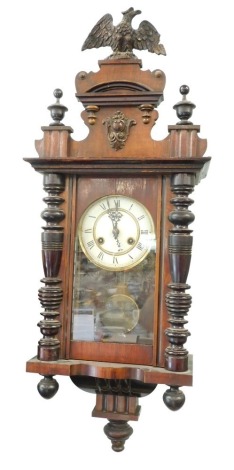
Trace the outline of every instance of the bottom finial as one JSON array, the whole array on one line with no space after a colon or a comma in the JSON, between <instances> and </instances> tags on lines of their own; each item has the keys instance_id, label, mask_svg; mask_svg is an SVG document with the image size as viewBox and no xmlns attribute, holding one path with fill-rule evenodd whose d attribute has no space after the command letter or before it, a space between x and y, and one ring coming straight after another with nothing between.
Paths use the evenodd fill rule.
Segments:
<instances>
[{"instance_id":1,"label":"bottom finial","mask_svg":"<svg viewBox=\"0 0 234 470\"><path fill-rule=\"evenodd\" d=\"M37 388L39 393L43 398L48 399L53 398L57 392L58 391L59 385L57 381L51 376L44 376L44 377L38 384Z\"/></svg>"},{"instance_id":2,"label":"bottom finial","mask_svg":"<svg viewBox=\"0 0 234 470\"><path fill-rule=\"evenodd\" d=\"M185 396L184 394L181 390L180 391L178 386L170 386L170 389L167 389L164 394L163 397L164 404L172 411L176 411L180 409L184 404L185 400Z\"/></svg>"},{"instance_id":3,"label":"bottom finial","mask_svg":"<svg viewBox=\"0 0 234 470\"><path fill-rule=\"evenodd\" d=\"M111 440L112 444L112 448L115 452L119 452L124 450L124 445L126 440L132 435L133 431L132 427L129 425L127 421L119 420L111 420L104 426L104 431L107 437Z\"/></svg>"}]
</instances>

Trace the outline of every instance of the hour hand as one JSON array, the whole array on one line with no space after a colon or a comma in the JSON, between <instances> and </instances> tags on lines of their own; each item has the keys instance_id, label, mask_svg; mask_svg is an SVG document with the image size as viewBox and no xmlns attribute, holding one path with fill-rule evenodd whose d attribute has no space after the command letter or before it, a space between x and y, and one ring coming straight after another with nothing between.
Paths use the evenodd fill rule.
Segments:
<instances>
[{"instance_id":1,"label":"hour hand","mask_svg":"<svg viewBox=\"0 0 234 470\"><path fill-rule=\"evenodd\" d=\"M117 239L119 234L119 230L117 226L117 222L115 221L113 222L112 220L113 224L113 230L112 232L115 239Z\"/></svg>"},{"instance_id":2,"label":"hour hand","mask_svg":"<svg viewBox=\"0 0 234 470\"><path fill-rule=\"evenodd\" d=\"M118 219L115 219L111 218L113 226L113 230L112 231L115 241L116 239L117 245L120 249L120 245L121 246L118 238L119 234L119 230L117 225L118 223Z\"/></svg>"}]
</instances>

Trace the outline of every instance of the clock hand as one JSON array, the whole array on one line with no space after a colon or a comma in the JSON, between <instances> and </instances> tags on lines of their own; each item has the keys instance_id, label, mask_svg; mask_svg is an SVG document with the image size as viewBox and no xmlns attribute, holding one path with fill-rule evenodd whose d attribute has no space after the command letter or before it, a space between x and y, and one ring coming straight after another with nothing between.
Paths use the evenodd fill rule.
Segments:
<instances>
[{"instance_id":1,"label":"clock hand","mask_svg":"<svg viewBox=\"0 0 234 470\"><path fill-rule=\"evenodd\" d=\"M114 221L113 224L113 231L112 231L115 241L116 239L117 245L120 248L121 245L118 238L119 234L119 230L117 226L117 221Z\"/></svg>"},{"instance_id":2,"label":"clock hand","mask_svg":"<svg viewBox=\"0 0 234 470\"><path fill-rule=\"evenodd\" d=\"M117 243L117 245L120 249L120 245L121 246L118 238L119 234L118 223L121 218L123 214L122 215L119 211L111 209L108 209L108 215L110 218L112 222L113 227L113 231L112 231L114 238L116 241ZM116 207L117 209L117 206Z\"/></svg>"},{"instance_id":3,"label":"clock hand","mask_svg":"<svg viewBox=\"0 0 234 470\"><path fill-rule=\"evenodd\" d=\"M115 220L113 221L112 219L113 226L113 230L112 232L114 236L114 238L117 238L119 234L119 230L117 225L117 221Z\"/></svg>"}]
</instances>

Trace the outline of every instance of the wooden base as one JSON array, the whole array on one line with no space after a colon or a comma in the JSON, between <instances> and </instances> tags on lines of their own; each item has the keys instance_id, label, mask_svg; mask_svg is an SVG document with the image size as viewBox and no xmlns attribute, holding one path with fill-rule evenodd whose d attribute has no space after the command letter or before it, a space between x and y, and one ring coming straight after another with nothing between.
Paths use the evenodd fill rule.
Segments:
<instances>
[{"instance_id":1,"label":"wooden base","mask_svg":"<svg viewBox=\"0 0 234 470\"><path fill-rule=\"evenodd\" d=\"M107 379L128 379L137 380L145 383L158 384L163 384L179 386L192 386L192 364L193 362L191 354L189 360L188 370L184 372L175 372L169 371L163 368L141 365L123 364L76 360L62 360L48 362L39 360L35 357L28 361L26 365L26 371L47 376L61 375L70 377L80 375L88 376Z\"/></svg>"}]
</instances>

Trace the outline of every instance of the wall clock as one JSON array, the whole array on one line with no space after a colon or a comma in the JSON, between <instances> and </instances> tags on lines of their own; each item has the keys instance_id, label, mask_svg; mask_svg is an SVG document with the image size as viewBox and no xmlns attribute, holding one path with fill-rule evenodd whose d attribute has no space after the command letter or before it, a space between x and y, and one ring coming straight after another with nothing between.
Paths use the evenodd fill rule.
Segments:
<instances>
[{"instance_id":1,"label":"wall clock","mask_svg":"<svg viewBox=\"0 0 234 470\"><path fill-rule=\"evenodd\" d=\"M178 410L184 404L185 396L180 387L192 385L192 357L184 346L190 333L187 327L187 317L192 299L187 281L192 253L192 232L190 225L195 218L190 209L194 187L206 176L211 157L204 157L207 143L197 135L201 128L190 121L195 105L187 99L190 87L183 85L180 89L182 97L174 106L179 122L168 127L168 135L161 141L152 140L151 130L158 118L157 108L163 99L165 76L161 70L143 71L141 61L132 52L133 48L147 49L151 52L166 54L158 32L149 22L143 21L136 32L131 25L132 18L141 12L132 8L123 13L123 20L118 27L113 26L112 15L106 14L93 29L84 44L83 49L104 45L112 47L113 53L107 59L99 61L99 70L94 73L79 72L76 77L76 96L83 105L82 117L90 132L84 140L74 141L71 136L73 129L62 122L67 108L61 103L62 91L55 89L56 102L49 106L53 122L42 128L44 134L41 140L36 141L37 158L26 159L34 169L43 174L46 207L43 211L42 256L44 275L39 292L39 300L43 309L42 320L38 323L42 336L38 343L37 356L27 361L27 371L37 373L43 376L38 385L39 393L45 398L52 398L59 388L55 376L66 375L81 389L95 394L96 402L92 415L109 420L104 429L115 451L121 451L132 430L128 422L139 418L139 399L149 394L159 385L167 385L163 395L164 403L172 410ZM150 38L143 40L150 31Z\"/></svg>"}]
</instances>

